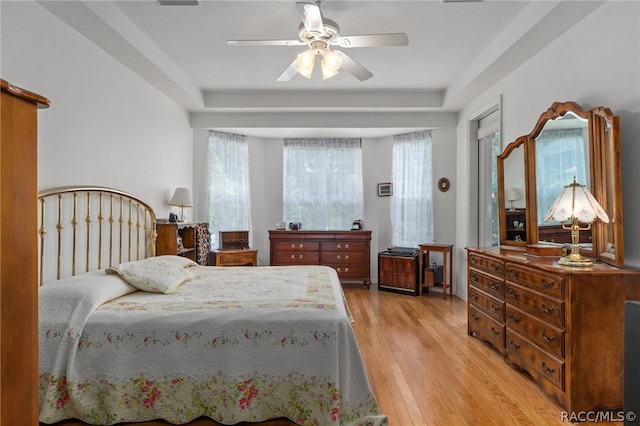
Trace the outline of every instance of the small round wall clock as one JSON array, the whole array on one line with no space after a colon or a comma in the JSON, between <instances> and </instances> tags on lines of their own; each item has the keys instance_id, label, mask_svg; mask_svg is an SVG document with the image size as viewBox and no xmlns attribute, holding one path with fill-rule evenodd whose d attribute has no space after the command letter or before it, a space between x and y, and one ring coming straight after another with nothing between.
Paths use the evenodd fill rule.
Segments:
<instances>
[{"instance_id":1,"label":"small round wall clock","mask_svg":"<svg viewBox=\"0 0 640 426\"><path fill-rule=\"evenodd\" d=\"M450 182L449 182L448 178L444 177L442 178L440 178L438 182L438 188L441 192L445 192L449 190L450 186Z\"/></svg>"}]
</instances>

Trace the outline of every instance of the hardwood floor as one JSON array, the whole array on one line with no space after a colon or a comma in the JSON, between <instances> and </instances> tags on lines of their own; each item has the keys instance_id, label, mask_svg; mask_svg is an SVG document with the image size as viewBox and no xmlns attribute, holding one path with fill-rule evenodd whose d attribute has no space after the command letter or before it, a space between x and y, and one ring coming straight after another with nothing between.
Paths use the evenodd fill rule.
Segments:
<instances>
[{"instance_id":1,"label":"hardwood floor","mask_svg":"<svg viewBox=\"0 0 640 426\"><path fill-rule=\"evenodd\" d=\"M478 340L467 335L467 319L466 302L456 297L443 300L440 293L431 293L420 297L379 291L374 284L369 291L358 285L344 284L343 288L354 319L353 326L371 385L382 410L389 418L389 426L455 425L564 425L571 423L562 417L564 410L559 404L542 392L527 375L507 365L498 353ZM599 425L620 425L623 423L599 422Z\"/></svg>"}]
</instances>

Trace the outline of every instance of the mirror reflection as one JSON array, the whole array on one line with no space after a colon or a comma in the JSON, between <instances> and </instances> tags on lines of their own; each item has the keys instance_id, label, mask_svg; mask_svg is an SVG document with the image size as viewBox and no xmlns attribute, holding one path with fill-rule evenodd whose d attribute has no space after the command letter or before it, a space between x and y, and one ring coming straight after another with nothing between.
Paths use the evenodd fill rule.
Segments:
<instances>
[{"instance_id":1,"label":"mirror reflection","mask_svg":"<svg viewBox=\"0 0 640 426\"><path fill-rule=\"evenodd\" d=\"M535 140L536 194L538 237L539 241L562 243L570 243L570 236L562 227L560 223L554 222L544 222L545 215L557 197L562 191L563 187L570 184L575 177L577 182L584 185L590 189L591 178L590 172L588 120L579 117L569 111L563 116L547 121ZM591 230L582 232L580 240L584 246L584 250L591 250Z\"/></svg>"},{"instance_id":2,"label":"mirror reflection","mask_svg":"<svg viewBox=\"0 0 640 426\"><path fill-rule=\"evenodd\" d=\"M504 217L506 229L506 240L521 242L527 242L526 225L526 206L525 175L523 166L524 162L524 144L520 144L510 152L509 156L505 158L503 163L504 171L504 191L505 195L504 199L505 203L504 207L505 211Z\"/></svg>"}]
</instances>

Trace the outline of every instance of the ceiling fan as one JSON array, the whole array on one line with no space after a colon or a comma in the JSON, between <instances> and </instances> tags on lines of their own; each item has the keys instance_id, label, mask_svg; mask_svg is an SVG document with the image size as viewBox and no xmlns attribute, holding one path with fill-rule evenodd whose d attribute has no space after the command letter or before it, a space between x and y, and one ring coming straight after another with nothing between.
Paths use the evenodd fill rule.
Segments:
<instances>
[{"instance_id":1,"label":"ceiling fan","mask_svg":"<svg viewBox=\"0 0 640 426\"><path fill-rule=\"evenodd\" d=\"M307 45L308 49L298 55L294 60L276 80L282 82L289 81L298 73L307 78L311 77L317 58L320 58L323 79L331 78L337 74L340 67L362 81L366 80L373 76L371 72L341 51L331 49L331 47L349 48L368 47L408 46L408 36L404 33L392 33L344 36L340 36L340 29L337 23L323 17L320 7L323 0L316 0L311 2L300 2L296 3L303 12L303 20L298 29L299 40L228 40L228 46L247 46L251 45L272 46L302 46Z\"/></svg>"}]
</instances>

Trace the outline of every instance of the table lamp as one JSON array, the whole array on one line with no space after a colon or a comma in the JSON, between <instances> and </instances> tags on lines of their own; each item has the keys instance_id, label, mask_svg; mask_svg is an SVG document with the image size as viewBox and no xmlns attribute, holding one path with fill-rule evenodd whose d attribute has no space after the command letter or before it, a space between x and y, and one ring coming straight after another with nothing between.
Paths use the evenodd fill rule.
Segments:
<instances>
[{"instance_id":1,"label":"table lamp","mask_svg":"<svg viewBox=\"0 0 640 426\"><path fill-rule=\"evenodd\" d=\"M585 186L577 183L575 177L572 184L563 187L562 191L550 208L544 218L545 222L553 221L561 223L563 229L571 230L572 250L570 254L561 258L558 263L567 266L588 266L592 265L592 261L588 258L584 257L579 254L579 232L582 230L587 230L591 229L591 225L597 218L605 223L609 223L609 217L590 192ZM586 227L580 227L579 222L586 224ZM570 221L570 225L565 223Z\"/></svg>"},{"instance_id":2,"label":"table lamp","mask_svg":"<svg viewBox=\"0 0 640 426\"><path fill-rule=\"evenodd\" d=\"M176 188L172 197L169 203L172 206L176 206L181 208L180 222L186 222L186 217L184 211L184 207L192 207L193 205L191 194L189 188L181 187Z\"/></svg>"},{"instance_id":3,"label":"table lamp","mask_svg":"<svg viewBox=\"0 0 640 426\"><path fill-rule=\"evenodd\" d=\"M510 211L514 211L515 209L513 202L521 199L520 192L517 188L512 187L507 189L506 197L507 199L511 204L509 210Z\"/></svg>"}]
</instances>

